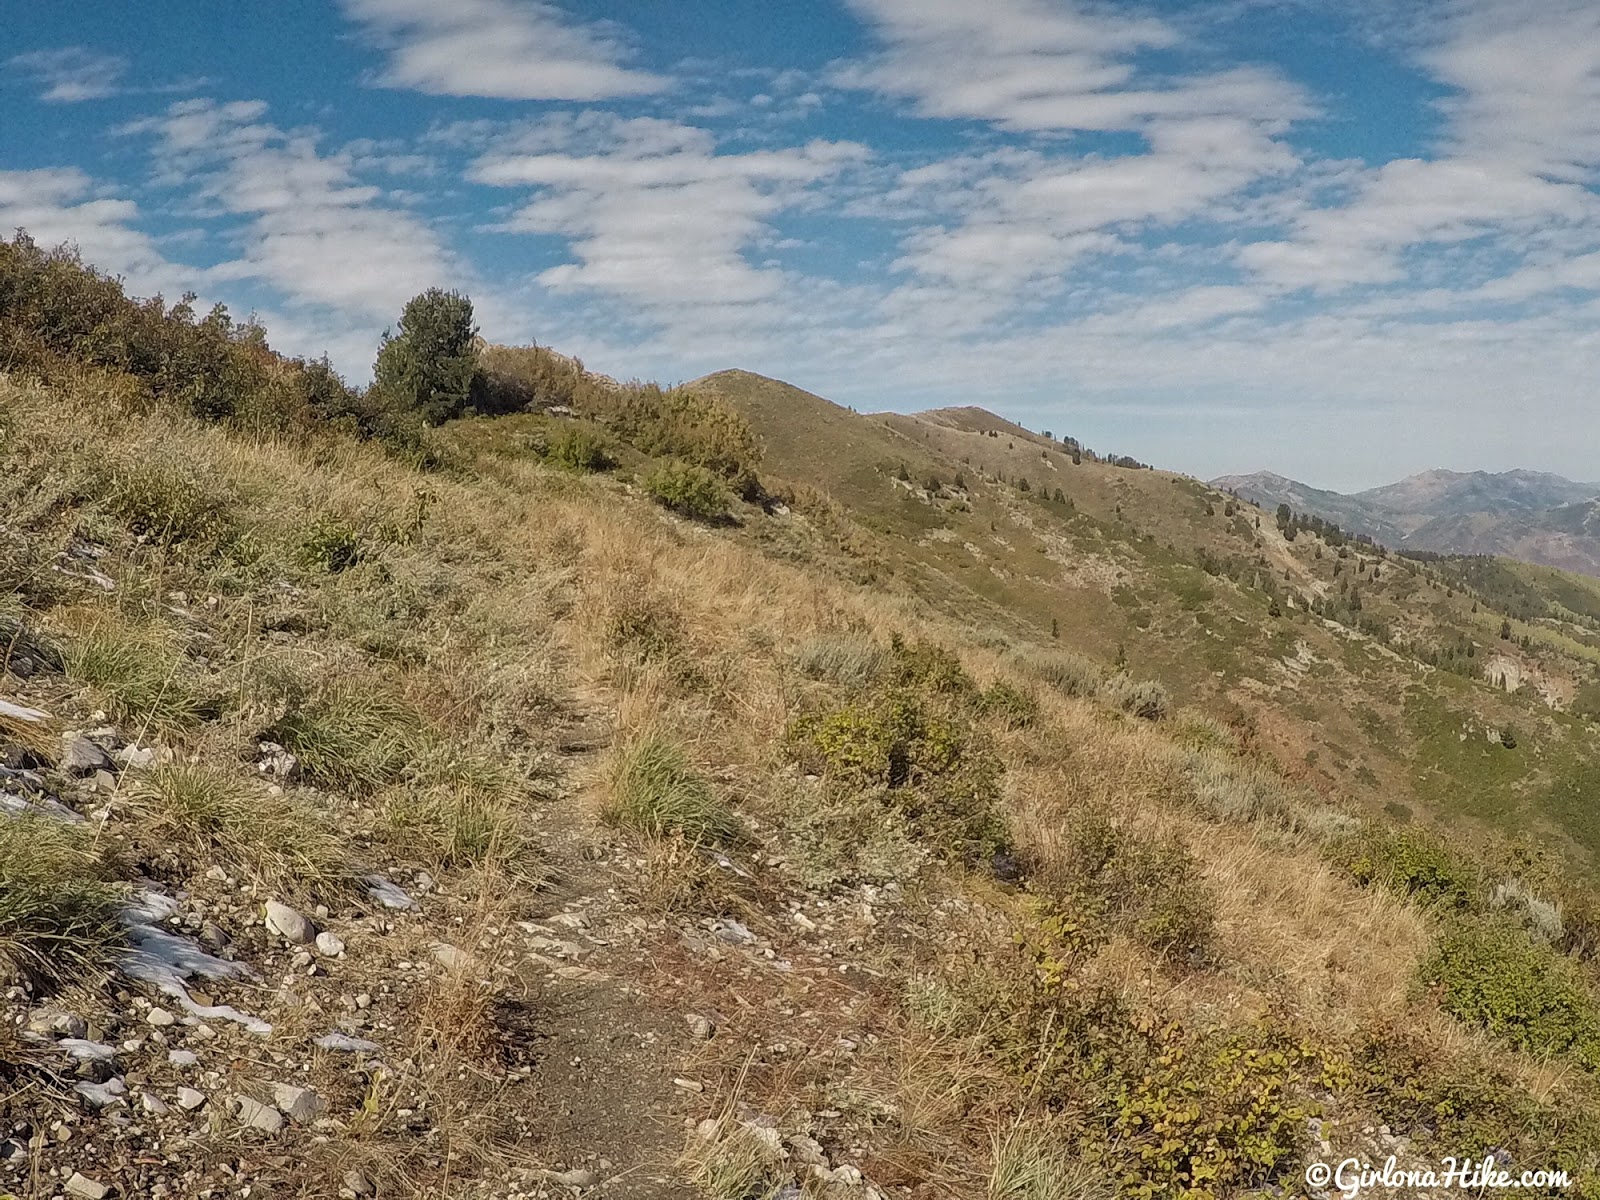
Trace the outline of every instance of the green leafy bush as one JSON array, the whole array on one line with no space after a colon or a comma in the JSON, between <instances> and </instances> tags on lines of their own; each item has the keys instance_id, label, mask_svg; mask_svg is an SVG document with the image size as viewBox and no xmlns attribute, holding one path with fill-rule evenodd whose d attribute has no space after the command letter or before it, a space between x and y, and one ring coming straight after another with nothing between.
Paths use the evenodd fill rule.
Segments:
<instances>
[{"instance_id":1,"label":"green leafy bush","mask_svg":"<svg viewBox=\"0 0 1600 1200\"><path fill-rule=\"evenodd\" d=\"M565 431L550 444L546 457L551 461L570 470L587 473L606 471L614 465L602 439L590 431L582 429L570 429Z\"/></svg>"},{"instance_id":2,"label":"green leafy bush","mask_svg":"<svg viewBox=\"0 0 1600 1200\"><path fill-rule=\"evenodd\" d=\"M331 573L339 573L357 565L364 556L363 541L360 534L353 526L332 516L324 515L317 520L298 547L297 556L302 566Z\"/></svg>"},{"instance_id":3,"label":"green leafy bush","mask_svg":"<svg viewBox=\"0 0 1600 1200\"><path fill-rule=\"evenodd\" d=\"M939 852L970 862L986 861L1007 844L1007 832L998 808L1001 767L970 722L958 711L903 688L889 688L822 713L806 715L792 725L789 739L802 758L840 784L875 793L883 804L904 818L914 838Z\"/></svg>"},{"instance_id":4,"label":"green leafy bush","mask_svg":"<svg viewBox=\"0 0 1600 1200\"><path fill-rule=\"evenodd\" d=\"M1371 826L1336 852L1357 882L1365 886L1376 883L1423 903L1442 908L1461 910L1476 906L1482 898L1481 872L1424 831L1412 826L1394 830Z\"/></svg>"},{"instance_id":5,"label":"green leafy bush","mask_svg":"<svg viewBox=\"0 0 1600 1200\"><path fill-rule=\"evenodd\" d=\"M235 499L225 487L174 455L156 451L114 472L108 505L134 535L167 545L216 543L230 531Z\"/></svg>"},{"instance_id":6,"label":"green leafy bush","mask_svg":"<svg viewBox=\"0 0 1600 1200\"><path fill-rule=\"evenodd\" d=\"M1579 968L1570 960L1503 919L1466 918L1445 928L1432 954L1419 966L1420 979L1437 992L1443 1008L1464 1022L1481 1027L1521 1049L1546 1053L1569 1053L1586 1066L1600 1069L1600 1007Z\"/></svg>"},{"instance_id":7,"label":"green leafy bush","mask_svg":"<svg viewBox=\"0 0 1600 1200\"><path fill-rule=\"evenodd\" d=\"M1071 911L1128 936L1164 958L1193 966L1205 964L1211 956L1214 938L1215 904L1206 888L1198 862L1181 841L1142 833L1093 812L1079 815L1065 826L1062 841L1038 867L1036 883L1064 911Z\"/></svg>"},{"instance_id":8,"label":"green leafy bush","mask_svg":"<svg viewBox=\"0 0 1600 1200\"><path fill-rule=\"evenodd\" d=\"M670 461L656 468L643 481L644 490L660 504L680 514L697 520L714 521L725 518L730 510L731 497L718 477L705 468L679 461Z\"/></svg>"},{"instance_id":9,"label":"green leafy bush","mask_svg":"<svg viewBox=\"0 0 1600 1200\"><path fill-rule=\"evenodd\" d=\"M1007 729L1014 730L1026 728L1034 723L1039 713L1039 703L1035 696L1001 679L993 683L976 700L975 708L980 715L994 719Z\"/></svg>"}]
</instances>

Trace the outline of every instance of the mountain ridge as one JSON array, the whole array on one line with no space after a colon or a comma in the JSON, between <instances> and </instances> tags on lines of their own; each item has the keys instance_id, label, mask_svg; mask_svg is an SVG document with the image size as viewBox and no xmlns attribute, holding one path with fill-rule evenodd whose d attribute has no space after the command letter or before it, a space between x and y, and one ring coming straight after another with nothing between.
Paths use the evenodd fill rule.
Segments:
<instances>
[{"instance_id":1,"label":"mountain ridge","mask_svg":"<svg viewBox=\"0 0 1600 1200\"><path fill-rule=\"evenodd\" d=\"M1522 469L1498 472L1431 469L1392 483L1353 493L1325 491L1269 471L1216 477L1210 483L1270 509L1286 503L1293 511L1320 517L1399 549L1439 553L1503 555L1542 565L1600 576L1600 484L1578 482L1550 472Z\"/></svg>"}]
</instances>

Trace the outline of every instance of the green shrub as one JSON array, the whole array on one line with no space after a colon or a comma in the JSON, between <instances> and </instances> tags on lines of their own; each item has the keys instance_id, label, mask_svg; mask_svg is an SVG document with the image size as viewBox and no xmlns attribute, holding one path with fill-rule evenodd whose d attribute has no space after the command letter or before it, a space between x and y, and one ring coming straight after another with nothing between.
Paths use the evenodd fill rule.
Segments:
<instances>
[{"instance_id":1,"label":"green shrub","mask_svg":"<svg viewBox=\"0 0 1600 1200\"><path fill-rule=\"evenodd\" d=\"M1572 961L1503 919L1466 918L1450 924L1442 933L1433 952L1419 967L1420 979L1431 989L1437 989L1442 1007L1458 1019L1483 1028L1519 1048L1538 1053L1570 1053L1589 1068L1600 1068L1600 1008L1581 971Z\"/></svg>"},{"instance_id":2,"label":"green shrub","mask_svg":"<svg viewBox=\"0 0 1600 1200\"><path fill-rule=\"evenodd\" d=\"M1478 870L1423 830L1412 826L1391 830L1369 825L1362 833L1335 852L1359 884L1364 886L1376 883L1422 903L1446 909L1463 910L1477 905L1482 897L1482 884Z\"/></svg>"},{"instance_id":3,"label":"green shrub","mask_svg":"<svg viewBox=\"0 0 1600 1200\"><path fill-rule=\"evenodd\" d=\"M1164 958L1193 966L1205 964L1211 956L1214 938L1215 904L1206 888L1198 862L1181 841L1140 833L1093 812L1079 815L1065 826L1061 847L1039 868L1037 883L1066 911L1073 912L1128 936Z\"/></svg>"},{"instance_id":4,"label":"green shrub","mask_svg":"<svg viewBox=\"0 0 1600 1200\"><path fill-rule=\"evenodd\" d=\"M357 565L364 556L364 545L360 534L353 526L330 515L324 515L318 519L297 548L297 558L304 568L339 573Z\"/></svg>"},{"instance_id":5,"label":"green shrub","mask_svg":"<svg viewBox=\"0 0 1600 1200\"><path fill-rule=\"evenodd\" d=\"M51 984L61 984L77 973L103 966L123 938L119 914L123 902L95 848L91 836L51 818L13 817L0 817L0 959Z\"/></svg>"},{"instance_id":6,"label":"green shrub","mask_svg":"<svg viewBox=\"0 0 1600 1200\"><path fill-rule=\"evenodd\" d=\"M438 869L458 869L492 864L527 883L539 880L539 856L527 830L528 790L527 782L503 762L455 753L443 742L425 747L414 775L383 793L380 808L390 840L406 854L417 856Z\"/></svg>"},{"instance_id":7,"label":"green shrub","mask_svg":"<svg viewBox=\"0 0 1600 1200\"><path fill-rule=\"evenodd\" d=\"M1133 1197L1188 1197L1199 1200L1272 1185L1298 1163L1307 1120L1320 1112L1311 1090L1328 1084L1333 1071L1312 1047L1270 1027L1212 1033L1191 1039L1170 1033L1145 1072L1122 1089L1113 1134L1124 1162L1120 1194Z\"/></svg>"},{"instance_id":8,"label":"green shrub","mask_svg":"<svg viewBox=\"0 0 1600 1200\"><path fill-rule=\"evenodd\" d=\"M615 465L601 438L586 429L574 428L565 431L550 444L546 456L551 461L570 470L587 473L604 471Z\"/></svg>"},{"instance_id":9,"label":"green shrub","mask_svg":"<svg viewBox=\"0 0 1600 1200\"><path fill-rule=\"evenodd\" d=\"M609 821L653 837L681 836L693 842L728 843L738 839L741 826L732 811L716 796L709 783L692 769L680 746L662 734L649 733L624 747L613 764L610 799L604 814Z\"/></svg>"},{"instance_id":10,"label":"green shrub","mask_svg":"<svg viewBox=\"0 0 1600 1200\"><path fill-rule=\"evenodd\" d=\"M824 891L862 883L883 884L911 879L919 872L929 854L916 844L909 821L875 789L861 790L797 787L787 800L781 828L787 866L804 886Z\"/></svg>"},{"instance_id":11,"label":"green shrub","mask_svg":"<svg viewBox=\"0 0 1600 1200\"><path fill-rule=\"evenodd\" d=\"M1026 728L1034 723L1039 713L1039 704L1034 696L1003 680L995 682L977 698L975 709L980 715L996 719L1005 729L1016 730Z\"/></svg>"},{"instance_id":12,"label":"green shrub","mask_svg":"<svg viewBox=\"0 0 1600 1200\"><path fill-rule=\"evenodd\" d=\"M908 643L897 633L891 636L891 676L898 685L930 693L961 696L974 692L976 685L956 654L933 642Z\"/></svg>"},{"instance_id":13,"label":"green shrub","mask_svg":"<svg viewBox=\"0 0 1600 1200\"><path fill-rule=\"evenodd\" d=\"M687 387L663 389L653 384L637 384L594 393L589 400L606 415L614 431L651 458L668 456L707 470L747 499L754 499L759 489L755 473L762 457L760 445L748 422L717 396Z\"/></svg>"},{"instance_id":14,"label":"green shrub","mask_svg":"<svg viewBox=\"0 0 1600 1200\"><path fill-rule=\"evenodd\" d=\"M717 476L705 468L674 460L660 465L644 479L643 486L646 492L660 504L684 516L703 521L717 521L728 516L732 498Z\"/></svg>"},{"instance_id":15,"label":"green shrub","mask_svg":"<svg viewBox=\"0 0 1600 1200\"><path fill-rule=\"evenodd\" d=\"M114 472L109 498L109 509L124 522L132 534L166 545L211 544L223 539L232 527L234 498L226 488L191 465L160 451Z\"/></svg>"},{"instance_id":16,"label":"green shrub","mask_svg":"<svg viewBox=\"0 0 1600 1200\"><path fill-rule=\"evenodd\" d=\"M1594 1186L1600 1161L1600 1090L1593 1076L1570 1077L1551 1094L1535 1097L1498 1062L1474 1052L1448 1057L1424 1042L1414 1029L1393 1023L1365 1031L1353 1056L1352 1093L1361 1107L1392 1127L1394 1133L1414 1139L1419 1147L1474 1160L1495 1152L1509 1154L1511 1163L1569 1171ZM1578 1195L1600 1194L1579 1188Z\"/></svg>"},{"instance_id":17,"label":"green shrub","mask_svg":"<svg viewBox=\"0 0 1600 1200\"><path fill-rule=\"evenodd\" d=\"M913 837L939 853L974 863L989 860L1008 843L1005 826L998 807L1001 767L968 720L948 705L896 687L796 721L789 732L791 745L834 783L870 792L906 820Z\"/></svg>"}]
</instances>

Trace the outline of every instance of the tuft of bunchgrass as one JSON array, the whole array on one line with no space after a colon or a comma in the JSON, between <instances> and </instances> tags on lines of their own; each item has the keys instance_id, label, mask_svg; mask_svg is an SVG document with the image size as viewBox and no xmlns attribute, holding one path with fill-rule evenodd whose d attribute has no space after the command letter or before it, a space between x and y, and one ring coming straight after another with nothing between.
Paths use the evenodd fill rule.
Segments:
<instances>
[{"instance_id":1,"label":"tuft of bunchgrass","mask_svg":"<svg viewBox=\"0 0 1600 1200\"><path fill-rule=\"evenodd\" d=\"M784 1164L785 1153L775 1130L752 1127L725 1116L718 1121L715 1130L695 1131L682 1161L689 1179L710 1200L775 1200L793 1181Z\"/></svg>"},{"instance_id":2,"label":"tuft of bunchgrass","mask_svg":"<svg viewBox=\"0 0 1600 1200\"><path fill-rule=\"evenodd\" d=\"M1019 1126L993 1137L993 1162L987 1188L987 1200L1112 1200L1116 1190L1104 1171L1074 1159L1045 1131Z\"/></svg>"},{"instance_id":3,"label":"tuft of bunchgrass","mask_svg":"<svg viewBox=\"0 0 1600 1200\"><path fill-rule=\"evenodd\" d=\"M825 633L809 638L798 646L795 653L795 663L802 675L811 679L829 682L845 687L858 688L868 686L879 678L886 666L888 657L886 649L865 635L854 633Z\"/></svg>"},{"instance_id":4,"label":"tuft of bunchgrass","mask_svg":"<svg viewBox=\"0 0 1600 1200\"><path fill-rule=\"evenodd\" d=\"M366 793L396 781L418 752L421 728L416 713L387 690L361 678L342 681L319 693L292 703L284 714L266 730L264 736L284 746L297 757L308 779L319 785Z\"/></svg>"},{"instance_id":5,"label":"tuft of bunchgrass","mask_svg":"<svg viewBox=\"0 0 1600 1200\"><path fill-rule=\"evenodd\" d=\"M341 840L318 812L290 795L274 795L235 776L205 764L178 763L158 766L140 779L129 793L129 805L153 836L165 844L180 847L197 866L220 857L275 885L329 886L350 875Z\"/></svg>"},{"instance_id":6,"label":"tuft of bunchgrass","mask_svg":"<svg viewBox=\"0 0 1600 1200\"><path fill-rule=\"evenodd\" d=\"M78 828L43 817L0 818L0 959L51 984L60 984L81 973L102 967L122 941L121 900L90 837Z\"/></svg>"},{"instance_id":7,"label":"tuft of bunchgrass","mask_svg":"<svg viewBox=\"0 0 1600 1200\"><path fill-rule=\"evenodd\" d=\"M1022 669L1061 694L1070 698L1090 699L1097 695L1105 678L1105 671L1098 663L1082 655L1067 651L1019 650L1012 653L1012 660Z\"/></svg>"},{"instance_id":8,"label":"tuft of bunchgrass","mask_svg":"<svg viewBox=\"0 0 1600 1200\"><path fill-rule=\"evenodd\" d=\"M538 858L527 827L528 783L507 766L478 756L454 754L437 744L425 755L415 779L384 791L379 809L392 845L440 870L492 866L526 882L539 881Z\"/></svg>"},{"instance_id":9,"label":"tuft of bunchgrass","mask_svg":"<svg viewBox=\"0 0 1600 1200\"><path fill-rule=\"evenodd\" d=\"M740 825L732 811L716 795L708 782L693 770L679 744L659 732L649 732L623 747L613 762L609 800L602 815L609 821L652 837L679 836L691 842L728 843L737 839Z\"/></svg>"},{"instance_id":10,"label":"tuft of bunchgrass","mask_svg":"<svg viewBox=\"0 0 1600 1200\"><path fill-rule=\"evenodd\" d=\"M123 724L171 730L191 725L207 713L207 704L196 694L181 656L166 639L154 632L111 621L101 621L86 629L70 647L67 657L68 674L90 685L109 712Z\"/></svg>"}]
</instances>

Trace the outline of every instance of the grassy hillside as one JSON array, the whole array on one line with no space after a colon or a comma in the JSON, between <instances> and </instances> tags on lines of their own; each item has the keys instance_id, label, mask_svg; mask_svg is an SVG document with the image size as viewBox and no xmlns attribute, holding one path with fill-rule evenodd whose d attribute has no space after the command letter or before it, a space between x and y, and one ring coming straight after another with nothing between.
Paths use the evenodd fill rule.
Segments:
<instances>
[{"instance_id":1,"label":"grassy hillside","mask_svg":"<svg viewBox=\"0 0 1600 1200\"><path fill-rule=\"evenodd\" d=\"M1600 1195L1600 927L1585 904L1590 723L1469 674L1459 637L1558 688L1580 677L1587 629L1552 575L1523 581L1553 606L1501 637L1489 587L1295 531L1180 476L1095 462L976 416L865 417L756 376L729 374L665 392L540 369L523 411L384 435L346 420L267 420L255 404L199 413L128 361L88 363L68 339L0 385L0 618L9 648L0 682L0 951L10 968L0 1186L25 1194L399 1196L1018 1197L1299 1195L1308 1161L1502 1152L1516 1168L1571 1171L1574 1195Z\"/></svg>"}]
</instances>

